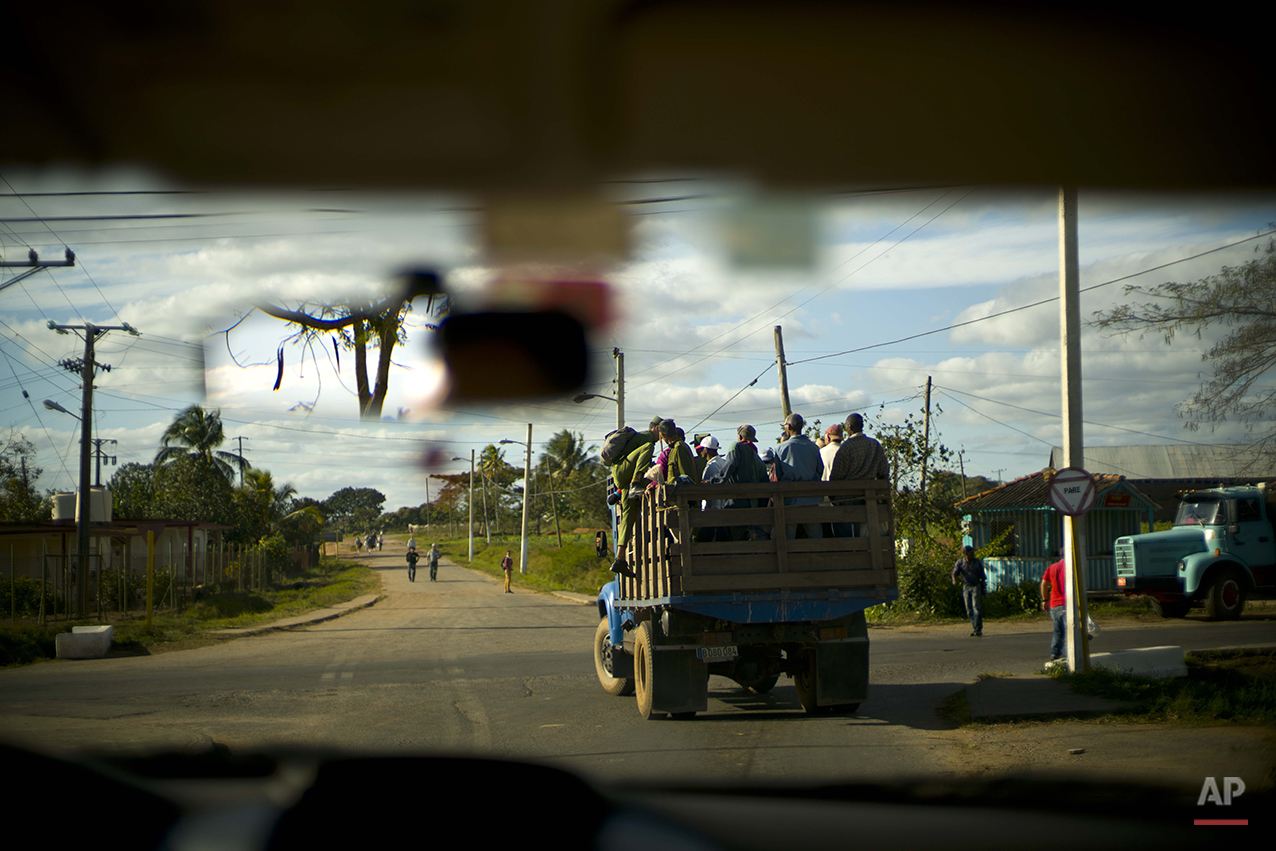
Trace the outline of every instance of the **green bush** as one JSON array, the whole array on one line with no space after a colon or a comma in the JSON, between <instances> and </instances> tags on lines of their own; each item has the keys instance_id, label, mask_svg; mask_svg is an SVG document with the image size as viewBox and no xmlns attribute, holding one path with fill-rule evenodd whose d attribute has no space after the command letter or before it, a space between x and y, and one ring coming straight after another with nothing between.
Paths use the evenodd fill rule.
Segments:
<instances>
[{"instance_id":1,"label":"green bush","mask_svg":"<svg viewBox=\"0 0 1276 851\"><path fill-rule=\"evenodd\" d=\"M20 576L14 578L12 583L7 575L0 578L0 616L6 616L16 604L17 616L35 616L39 615L41 581L36 579ZM45 590L45 610L47 614L63 611L65 607L63 597L50 585Z\"/></svg>"},{"instance_id":2,"label":"green bush","mask_svg":"<svg viewBox=\"0 0 1276 851\"><path fill-rule=\"evenodd\" d=\"M268 538L263 539L258 546L258 550L263 554L266 566L271 576L277 579L292 571L292 549L281 534L276 534Z\"/></svg>"},{"instance_id":3,"label":"green bush","mask_svg":"<svg viewBox=\"0 0 1276 851\"><path fill-rule=\"evenodd\" d=\"M1003 588L985 595L983 613L985 617L1002 617L1036 612L1040 610L1040 583L1032 580L1027 580L1015 586Z\"/></svg>"},{"instance_id":4,"label":"green bush","mask_svg":"<svg viewBox=\"0 0 1276 851\"><path fill-rule=\"evenodd\" d=\"M959 556L948 547L932 544L912 547L907 554L897 559L899 598L888 606L892 612L913 612L930 617L964 617L964 607L960 587L952 584L952 566Z\"/></svg>"}]
</instances>

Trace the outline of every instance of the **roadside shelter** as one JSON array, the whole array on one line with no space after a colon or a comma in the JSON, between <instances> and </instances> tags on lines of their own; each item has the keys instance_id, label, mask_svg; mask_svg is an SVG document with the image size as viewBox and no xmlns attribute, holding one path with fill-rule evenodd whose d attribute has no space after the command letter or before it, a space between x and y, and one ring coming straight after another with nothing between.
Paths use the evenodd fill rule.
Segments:
<instances>
[{"instance_id":1,"label":"roadside shelter","mask_svg":"<svg viewBox=\"0 0 1276 851\"><path fill-rule=\"evenodd\" d=\"M1058 560L1062 540L1062 516L1048 501L1048 475L1055 471L1047 469L1015 480L957 503L956 507L963 517L963 544L979 549L1003 536L1009 552L1004 556L984 559L990 591L1002 587L1012 587L1026 581L1040 581L1046 567ZM1119 537L1151 529L1158 506L1121 476L1096 475L1097 493L1095 507L1087 513L1084 526L1086 543L1086 588L1090 591L1115 590L1114 540Z\"/></svg>"}]
</instances>

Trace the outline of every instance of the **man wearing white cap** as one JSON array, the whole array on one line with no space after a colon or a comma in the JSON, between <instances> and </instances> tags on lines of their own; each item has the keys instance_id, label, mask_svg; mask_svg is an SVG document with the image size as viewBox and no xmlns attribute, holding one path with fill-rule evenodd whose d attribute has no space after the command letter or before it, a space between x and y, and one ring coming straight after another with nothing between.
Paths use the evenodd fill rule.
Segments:
<instances>
[{"instance_id":1,"label":"man wearing white cap","mask_svg":"<svg viewBox=\"0 0 1276 851\"><path fill-rule=\"evenodd\" d=\"M704 463L702 483L721 483L727 468L726 458L719 454L720 443L717 438L711 435L703 435L697 445L695 450ZM697 533L697 540L703 542L712 542L718 540L730 540L728 527L704 527ZM724 500L707 499L702 502L702 509L708 510L724 508Z\"/></svg>"}]
</instances>

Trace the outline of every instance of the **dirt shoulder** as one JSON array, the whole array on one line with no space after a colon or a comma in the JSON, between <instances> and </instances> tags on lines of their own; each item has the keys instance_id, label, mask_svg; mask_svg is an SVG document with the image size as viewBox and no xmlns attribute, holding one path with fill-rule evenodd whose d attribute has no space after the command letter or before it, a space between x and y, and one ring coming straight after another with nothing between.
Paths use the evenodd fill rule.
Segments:
<instances>
[{"instance_id":1,"label":"dirt shoulder","mask_svg":"<svg viewBox=\"0 0 1276 851\"><path fill-rule=\"evenodd\" d=\"M1272 789L1276 784L1276 732L1266 727L1222 724L1208 727L1188 727L1166 724L1134 724L1116 720L1014 721L994 724L968 725L955 730L931 732L929 737L950 746L943 751L953 773L995 776L1011 774L1055 779L1063 773L1105 783L1125 779L1146 783L1151 780L1196 794L1206 777L1241 777L1249 790Z\"/></svg>"}]
</instances>

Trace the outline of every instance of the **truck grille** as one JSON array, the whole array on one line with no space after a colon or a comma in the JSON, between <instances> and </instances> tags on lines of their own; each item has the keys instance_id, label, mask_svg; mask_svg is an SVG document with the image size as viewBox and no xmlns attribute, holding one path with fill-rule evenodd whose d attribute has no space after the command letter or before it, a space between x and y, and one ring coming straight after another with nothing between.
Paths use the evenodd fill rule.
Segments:
<instances>
[{"instance_id":1,"label":"truck grille","mask_svg":"<svg viewBox=\"0 0 1276 851\"><path fill-rule=\"evenodd\" d=\"M1136 573L1133 542L1126 539L1118 539L1115 545L1115 556L1116 572L1118 576L1134 576Z\"/></svg>"}]
</instances>

